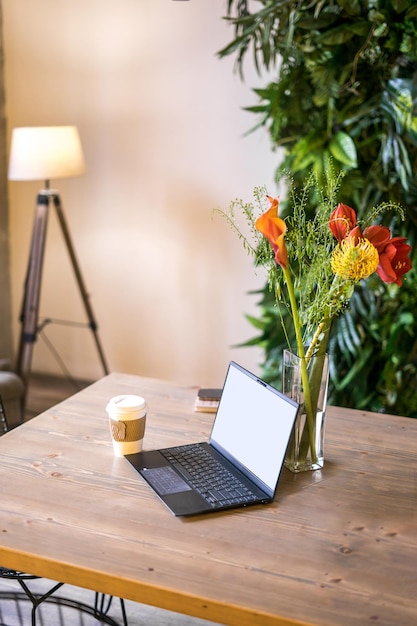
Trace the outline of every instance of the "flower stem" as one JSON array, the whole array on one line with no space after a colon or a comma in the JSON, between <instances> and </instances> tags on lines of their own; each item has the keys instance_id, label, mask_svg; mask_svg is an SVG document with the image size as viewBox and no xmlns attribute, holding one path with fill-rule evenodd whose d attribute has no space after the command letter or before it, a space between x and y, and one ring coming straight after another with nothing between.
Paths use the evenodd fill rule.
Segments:
<instances>
[{"instance_id":1,"label":"flower stem","mask_svg":"<svg viewBox=\"0 0 417 626\"><path fill-rule=\"evenodd\" d=\"M319 354L324 354L326 351L327 345L330 329L330 321L327 319L323 319L318 326L315 332L308 349L306 355L307 362L314 354L314 352L316 345L320 342L320 349ZM324 335L324 339L320 340L320 338L323 333Z\"/></svg>"},{"instance_id":2,"label":"flower stem","mask_svg":"<svg viewBox=\"0 0 417 626\"><path fill-rule=\"evenodd\" d=\"M296 337L297 349L298 355L301 361L301 378L303 387L304 399L304 404L309 432L309 437L312 461L314 464L317 460L317 456L315 443L314 430L315 414L314 416L307 366L307 360L305 356L305 352L300 320L297 305L291 274L289 268L287 267L283 269L284 276L287 286Z\"/></svg>"}]
</instances>

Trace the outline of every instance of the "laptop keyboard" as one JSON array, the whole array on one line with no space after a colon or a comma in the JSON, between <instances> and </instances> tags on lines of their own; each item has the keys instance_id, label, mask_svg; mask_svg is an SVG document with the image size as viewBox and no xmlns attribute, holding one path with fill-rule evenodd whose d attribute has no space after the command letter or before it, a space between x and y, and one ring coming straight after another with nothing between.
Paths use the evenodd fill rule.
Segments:
<instances>
[{"instance_id":1,"label":"laptop keyboard","mask_svg":"<svg viewBox=\"0 0 417 626\"><path fill-rule=\"evenodd\" d=\"M221 463L211 456L209 452L199 445L189 444L185 446L178 446L160 451L176 470L181 473L194 490L198 492L208 504L214 508L219 505L230 505L250 503L260 499L254 493L231 472L224 467Z\"/></svg>"}]
</instances>

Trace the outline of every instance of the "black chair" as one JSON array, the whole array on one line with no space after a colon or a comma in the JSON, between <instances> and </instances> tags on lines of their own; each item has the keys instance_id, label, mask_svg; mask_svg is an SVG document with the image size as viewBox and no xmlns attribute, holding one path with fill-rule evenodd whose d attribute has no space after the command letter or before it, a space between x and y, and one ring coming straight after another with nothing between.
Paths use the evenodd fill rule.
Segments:
<instances>
[{"instance_id":1,"label":"black chair","mask_svg":"<svg viewBox=\"0 0 417 626\"><path fill-rule=\"evenodd\" d=\"M53 595L56 591L62 587L64 583L58 582L53 584L47 591L40 594L33 591L30 587L30 581L39 580L40 577L0 566L0 579L17 581L24 592L18 593L0 593L0 597L19 600L28 600L32 603L31 620L32 626L36 626L37 622L37 609L42 603L46 602L77 609L94 617L95 619L111 626L120 626L113 618L108 615L114 597L95 592L94 606L90 606L84 603L66 598ZM0 396L0 435L5 434L8 430L8 424L5 410L1 395ZM128 626L124 600L120 598L123 626Z\"/></svg>"},{"instance_id":2,"label":"black chair","mask_svg":"<svg viewBox=\"0 0 417 626\"><path fill-rule=\"evenodd\" d=\"M0 394L2 397L3 405L8 417L8 429L12 429L23 422L24 414L24 404L25 386L21 378L12 370L11 363L8 359L0 358Z\"/></svg>"},{"instance_id":3,"label":"black chair","mask_svg":"<svg viewBox=\"0 0 417 626\"><path fill-rule=\"evenodd\" d=\"M8 430L8 423L7 423L5 411L1 394L0 395L0 435L6 433Z\"/></svg>"}]
</instances>

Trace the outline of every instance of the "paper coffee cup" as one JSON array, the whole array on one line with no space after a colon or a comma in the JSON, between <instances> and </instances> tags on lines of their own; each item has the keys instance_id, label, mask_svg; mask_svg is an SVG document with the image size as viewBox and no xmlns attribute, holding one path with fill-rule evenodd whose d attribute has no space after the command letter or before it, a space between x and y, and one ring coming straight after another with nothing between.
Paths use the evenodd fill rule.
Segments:
<instances>
[{"instance_id":1,"label":"paper coffee cup","mask_svg":"<svg viewBox=\"0 0 417 626\"><path fill-rule=\"evenodd\" d=\"M141 451L145 429L146 415L146 404L143 397L135 395L122 395L111 398L106 407L107 412L109 417L110 431L112 439L114 452L116 456L123 456L127 454L132 454Z\"/></svg>"}]
</instances>

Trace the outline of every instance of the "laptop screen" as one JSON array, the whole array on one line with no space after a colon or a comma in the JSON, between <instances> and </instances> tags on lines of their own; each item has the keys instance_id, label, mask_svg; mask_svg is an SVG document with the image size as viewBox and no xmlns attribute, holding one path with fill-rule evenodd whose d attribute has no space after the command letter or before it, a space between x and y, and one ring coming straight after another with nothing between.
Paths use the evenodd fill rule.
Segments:
<instances>
[{"instance_id":1,"label":"laptop screen","mask_svg":"<svg viewBox=\"0 0 417 626\"><path fill-rule=\"evenodd\" d=\"M284 457L298 407L296 403L237 364L232 361L229 366L220 402L210 438L210 444L261 481L270 491L274 492L282 466Z\"/></svg>"}]
</instances>

